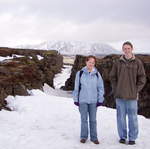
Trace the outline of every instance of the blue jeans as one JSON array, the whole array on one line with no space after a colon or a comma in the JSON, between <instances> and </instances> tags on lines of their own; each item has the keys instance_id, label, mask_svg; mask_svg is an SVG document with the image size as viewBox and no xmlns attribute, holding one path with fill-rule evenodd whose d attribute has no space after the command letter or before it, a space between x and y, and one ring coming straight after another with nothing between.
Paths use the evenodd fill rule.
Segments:
<instances>
[{"instance_id":1,"label":"blue jeans","mask_svg":"<svg viewBox=\"0 0 150 149\"><path fill-rule=\"evenodd\" d=\"M91 141L93 141L97 140L97 127L96 116L97 110L96 103L92 104L80 103L79 108L80 113L81 117L81 131L80 138L83 139L87 139L88 137L88 117L89 115L89 119L90 133L90 137Z\"/></svg>"},{"instance_id":2,"label":"blue jeans","mask_svg":"<svg viewBox=\"0 0 150 149\"><path fill-rule=\"evenodd\" d=\"M137 100L118 99L116 99L117 116L117 124L119 136L122 139L127 139L127 127L126 116L128 116L128 127L129 131L128 132L128 136L130 141L135 141L138 135L138 128L137 111L138 109L137 104Z\"/></svg>"}]
</instances>

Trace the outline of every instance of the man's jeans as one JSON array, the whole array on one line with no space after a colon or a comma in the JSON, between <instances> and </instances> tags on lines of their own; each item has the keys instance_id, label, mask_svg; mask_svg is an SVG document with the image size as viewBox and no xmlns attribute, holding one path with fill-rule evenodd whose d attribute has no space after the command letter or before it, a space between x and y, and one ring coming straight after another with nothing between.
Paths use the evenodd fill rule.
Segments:
<instances>
[{"instance_id":1,"label":"man's jeans","mask_svg":"<svg viewBox=\"0 0 150 149\"><path fill-rule=\"evenodd\" d=\"M89 116L90 132L90 137L91 141L93 141L97 140L97 129L96 114L97 110L96 103L92 104L80 103L79 108L80 113L81 117L81 136L80 134L81 139L87 139L88 137L88 116Z\"/></svg>"},{"instance_id":2,"label":"man's jeans","mask_svg":"<svg viewBox=\"0 0 150 149\"><path fill-rule=\"evenodd\" d=\"M122 139L127 139L127 127L126 116L128 116L128 127L129 131L128 136L130 141L135 141L138 135L138 128L137 111L137 100L118 99L116 99L117 116L117 122L118 132L121 140Z\"/></svg>"}]
</instances>

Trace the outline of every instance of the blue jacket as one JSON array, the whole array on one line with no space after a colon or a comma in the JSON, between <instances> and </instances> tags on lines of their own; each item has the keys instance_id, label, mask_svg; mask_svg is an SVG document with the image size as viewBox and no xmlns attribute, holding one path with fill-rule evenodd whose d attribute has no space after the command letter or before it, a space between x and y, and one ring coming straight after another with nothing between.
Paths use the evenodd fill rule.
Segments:
<instances>
[{"instance_id":1,"label":"blue jacket","mask_svg":"<svg viewBox=\"0 0 150 149\"><path fill-rule=\"evenodd\" d=\"M73 95L74 102L85 103L92 104L90 103L95 103L99 102L102 103L104 99L103 94L104 96L104 87L102 78L100 74L95 67L93 71L89 73L86 66L82 68L83 72L81 77L80 80L81 86L80 95L79 92L79 75L80 71L77 72L75 80L75 84L74 88ZM96 74L96 73L98 73L98 78ZM78 99L78 93L79 95L79 100Z\"/></svg>"}]
</instances>

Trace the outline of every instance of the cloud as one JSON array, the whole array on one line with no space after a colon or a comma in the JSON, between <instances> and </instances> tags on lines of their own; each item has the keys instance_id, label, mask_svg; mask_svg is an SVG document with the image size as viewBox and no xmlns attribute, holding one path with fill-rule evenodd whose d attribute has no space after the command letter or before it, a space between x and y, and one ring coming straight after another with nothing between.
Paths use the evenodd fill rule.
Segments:
<instances>
[{"instance_id":1,"label":"cloud","mask_svg":"<svg viewBox=\"0 0 150 149\"><path fill-rule=\"evenodd\" d=\"M150 21L148 12L150 7L150 2L147 0L125 0L127 1L121 0L89 0L42 0L44 1L38 0L1 0L0 5L0 12L7 12L22 16L27 15L37 15L40 19L40 17L53 18L57 18L65 20L70 20L72 21L85 23L90 22L97 20L101 20L101 18L105 18L107 20L116 21L127 22L125 21L137 22L149 25Z\"/></svg>"},{"instance_id":2,"label":"cloud","mask_svg":"<svg viewBox=\"0 0 150 149\"><path fill-rule=\"evenodd\" d=\"M149 28L150 24L150 17L148 13L150 6L150 2L146 0L125 0L127 1L121 0L69 0L20 0L0 0L0 22L1 26L0 31L0 45L12 45L26 43L30 43L47 40L76 40L93 41L112 42L116 42L130 39L135 40L144 40L148 41L150 38L150 32Z\"/></svg>"}]
</instances>

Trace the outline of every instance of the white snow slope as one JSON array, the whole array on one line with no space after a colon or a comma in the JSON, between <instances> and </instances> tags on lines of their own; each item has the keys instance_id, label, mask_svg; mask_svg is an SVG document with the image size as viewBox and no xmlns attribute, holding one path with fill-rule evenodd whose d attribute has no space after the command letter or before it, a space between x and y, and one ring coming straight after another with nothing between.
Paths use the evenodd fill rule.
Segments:
<instances>
[{"instance_id":1,"label":"white snow slope","mask_svg":"<svg viewBox=\"0 0 150 149\"><path fill-rule=\"evenodd\" d=\"M4 110L0 112L0 149L149 149L150 145L149 136L150 138L150 120L145 118L142 116L138 116L139 120L140 133L136 143L136 145L131 146L118 143L118 137L116 125L116 110L103 107L98 108L97 117L98 137L100 142L99 146L94 144L88 140L84 145L79 142L80 126L80 116L77 107L73 103L72 98L61 97L49 95L39 90L31 90L31 96L14 96L16 97L8 96L7 99L9 106L13 109L12 113Z\"/></svg>"},{"instance_id":2,"label":"white snow slope","mask_svg":"<svg viewBox=\"0 0 150 149\"><path fill-rule=\"evenodd\" d=\"M17 48L34 49L52 50L56 50L60 53L66 55L74 55L78 54L87 55L93 54L91 55L96 55L103 54L101 55L113 54L117 53L116 54L120 53L119 51L115 49L111 46L109 44L96 42L92 42L74 41L47 41L39 44L33 45L24 45L16 46Z\"/></svg>"}]
</instances>

